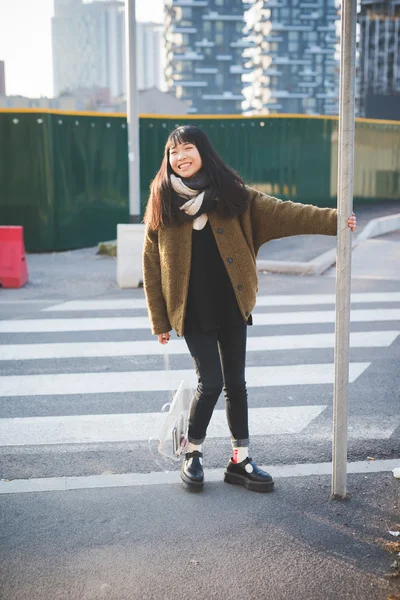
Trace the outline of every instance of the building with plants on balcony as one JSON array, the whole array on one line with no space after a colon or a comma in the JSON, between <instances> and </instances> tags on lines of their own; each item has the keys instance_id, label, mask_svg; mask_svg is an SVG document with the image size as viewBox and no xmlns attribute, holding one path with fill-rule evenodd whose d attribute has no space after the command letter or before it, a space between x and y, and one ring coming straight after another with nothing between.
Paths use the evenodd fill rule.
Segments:
<instances>
[{"instance_id":1,"label":"building with plants on balcony","mask_svg":"<svg viewBox=\"0 0 400 600\"><path fill-rule=\"evenodd\" d=\"M189 103L189 113L212 114L233 114L242 112L243 92L242 75L246 72L243 59L243 49L252 43L243 39L245 5L242 0L166 0L166 80L168 90L174 92L176 97Z\"/></svg>"},{"instance_id":2,"label":"building with plants on balcony","mask_svg":"<svg viewBox=\"0 0 400 600\"><path fill-rule=\"evenodd\" d=\"M251 68L249 74L244 76L246 83L245 93L246 97L245 110L250 114L269 113L321 114L325 115L338 114L338 80L339 64L336 56L338 40L335 21L339 19L334 0L253 0L246 16L248 33L254 41L254 46L245 50L246 66Z\"/></svg>"}]
</instances>

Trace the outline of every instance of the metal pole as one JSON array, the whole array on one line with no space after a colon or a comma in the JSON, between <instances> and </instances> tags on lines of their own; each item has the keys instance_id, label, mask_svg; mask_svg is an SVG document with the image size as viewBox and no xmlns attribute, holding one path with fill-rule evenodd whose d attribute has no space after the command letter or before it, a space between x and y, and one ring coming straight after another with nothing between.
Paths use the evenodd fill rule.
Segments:
<instances>
[{"instance_id":1,"label":"metal pole","mask_svg":"<svg viewBox=\"0 0 400 600\"><path fill-rule=\"evenodd\" d=\"M333 497L346 497L347 448L347 414L349 363L350 303L351 267L351 231L348 226L347 220L352 213L353 199L354 135L355 71L357 0L343 0L341 19L341 46L338 143L338 216L336 282L336 314L334 359L335 365L333 411L333 459L332 492Z\"/></svg>"},{"instance_id":2,"label":"metal pole","mask_svg":"<svg viewBox=\"0 0 400 600\"><path fill-rule=\"evenodd\" d=\"M138 104L137 81L136 77L137 71L136 65L137 61L136 53L136 30L135 7L135 0L126 0L125 7L125 28L126 62L127 113L128 131L128 154L129 176L129 201L130 223L140 223L141 219L140 214L140 168L139 145L139 115Z\"/></svg>"}]
</instances>

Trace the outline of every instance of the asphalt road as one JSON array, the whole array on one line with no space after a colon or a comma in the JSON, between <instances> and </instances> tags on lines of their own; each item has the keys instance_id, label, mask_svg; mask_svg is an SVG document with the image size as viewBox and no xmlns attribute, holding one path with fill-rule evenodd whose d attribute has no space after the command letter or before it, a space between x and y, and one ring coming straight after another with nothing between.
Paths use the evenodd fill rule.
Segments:
<instances>
[{"instance_id":1,"label":"asphalt road","mask_svg":"<svg viewBox=\"0 0 400 600\"><path fill-rule=\"evenodd\" d=\"M220 483L209 484L201 495L188 495L178 486L138 487L24 494L0 498L2 516L1 541L1 587L3 600L39 600L90 599L203 600L216 599L321 600L325 599L384 600L399 591L395 581L388 577L393 559L383 548L379 540L387 538L387 529L398 517L399 496L388 473L372 477L353 475L349 481L353 494L352 500L338 503L329 500L329 477L296 478L280 482L273 494L254 494Z\"/></svg>"}]
</instances>

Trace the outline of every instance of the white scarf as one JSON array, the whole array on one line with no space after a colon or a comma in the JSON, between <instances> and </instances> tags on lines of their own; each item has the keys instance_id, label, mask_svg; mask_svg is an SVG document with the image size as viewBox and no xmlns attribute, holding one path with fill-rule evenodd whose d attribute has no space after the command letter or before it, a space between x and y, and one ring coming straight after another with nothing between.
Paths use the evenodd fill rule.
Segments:
<instances>
[{"instance_id":1,"label":"white scarf","mask_svg":"<svg viewBox=\"0 0 400 600\"><path fill-rule=\"evenodd\" d=\"M204 199L205 192L198 193L198 190L194 190L185 185L181 179L172 174L170 177L173 188L178 195L189 200L179 208L187 214L193 216L200 210ZM204 213L193 220L193 229L198 230L202 230L205 226L208 220L208 215Z\"/></svg>"}]
</instances>

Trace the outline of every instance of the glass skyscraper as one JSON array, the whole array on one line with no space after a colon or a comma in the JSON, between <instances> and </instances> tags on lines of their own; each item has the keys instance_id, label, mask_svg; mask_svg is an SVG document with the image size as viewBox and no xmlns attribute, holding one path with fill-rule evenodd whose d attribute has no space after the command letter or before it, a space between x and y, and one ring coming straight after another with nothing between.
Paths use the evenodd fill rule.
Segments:
<instances>
[{"instance_id":1,"label":"glass skyscraper","mask_svg":"<svg viewBox=\"0 0 400 600\"><path fill-rule=\"evenodd\" d=\"M124 3L116 0L100 2L84 3L80 0L55 0L55 14L52 21L53 70L55 95L80 88L90 88L95 87L108 88L113 97L119 96L125 92L126 87L125 80Z\"/></svg>"}]
</instances>

